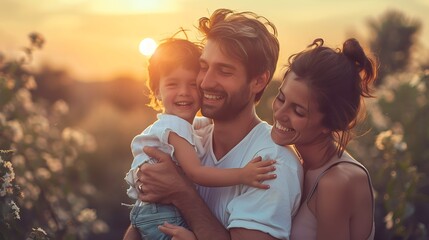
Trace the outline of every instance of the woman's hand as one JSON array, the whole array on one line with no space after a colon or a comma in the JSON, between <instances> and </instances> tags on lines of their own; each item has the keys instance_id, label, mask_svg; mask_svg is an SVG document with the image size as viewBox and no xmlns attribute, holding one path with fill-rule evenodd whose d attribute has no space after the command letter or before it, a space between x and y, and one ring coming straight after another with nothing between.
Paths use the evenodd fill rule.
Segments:
<instances>
[{"instance_id":1,"label":"woman's hand","mask_svg":"<svg viewBox=\"0 0 429 240\"><path fill-rule=\"evenodd\" d=\"M160 231L172 237L172 240L197 240L196 235L195 237L194 233L183 227L171 224L167 222L164 222L164 224L158 227Z\"/></svg>"}]
</instances>

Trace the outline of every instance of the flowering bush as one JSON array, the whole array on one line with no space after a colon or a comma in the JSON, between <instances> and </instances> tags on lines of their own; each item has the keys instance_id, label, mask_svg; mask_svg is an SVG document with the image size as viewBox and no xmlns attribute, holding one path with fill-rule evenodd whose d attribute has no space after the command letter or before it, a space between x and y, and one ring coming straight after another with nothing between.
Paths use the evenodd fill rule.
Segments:
<instances>
[{"instance_id":1,"label":"flowering bush","mask_svg":"<svg viewBox=\"0 0 429 240\"><path fill-rule=\"evenodd\" d=\"M9 223L17 219L20 219L19 209L16 203L18 198L22 196L19 186L16 183L14 170L10 161L5 160L7 155L10 155L11 151L0 151L0 196L1 206L0 217L0 221L4 226L1 227L10 227Z\"/></svg>"},{"instance_id":2,"label":"flowering bush","mask_svg":"<svg viewBox=\"0 0 429 240\"><path fill-rule=\"evenodd\" d=\"M10 149L15 153L5 152L0 161L1 190L1 236L7 239L34 239L45 239L49 236L55 239L85 238L90 232L100 233L108 231L108 227L103 221L98 219L95 210L88 207L88 199L97 192L86 180L85 162L80 160L81 155L95 150L96 146L94 138L85 132L62 124L62 120L68 112L68 106L66 102L60 100L51 105L33 100L31 91L37 87L33 76L25 67L31 61L33 50L43 47L44 39L38 34L34 33L30 35L31 45L24 49L25 55L19 60L4 62L2 58L0 64L0 149Z\"/></svg>"},{"instance_id":3,"label":"flowering bush","mask_svg":"<svg viewBox=\"0 0 429 240\"><path fill-rule=\"evenodd\" d=\"M427 203L429 198L429 183L427 177L429 170L429 151L426 146L429 141L429 129L427 125L429 121L429 70L423 70L416 74L403 73L387 77L384 84L379 87L377 101L368 103L371 132L354 143L353 150L370 170L376 194L376 239L428 239L429 217L429 207Z\"/></svg>"}]
</instances>

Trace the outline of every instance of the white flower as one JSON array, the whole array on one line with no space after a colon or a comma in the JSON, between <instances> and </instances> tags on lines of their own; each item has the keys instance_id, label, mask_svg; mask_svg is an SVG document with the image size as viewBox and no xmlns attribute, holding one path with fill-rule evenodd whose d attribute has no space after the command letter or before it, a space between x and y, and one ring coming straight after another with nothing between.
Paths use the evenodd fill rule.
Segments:
<instances>
[{"instance_id":1,"label":"white flower","mask_svg":"<svg viewBox=\"0 0 429 240\"><path fill-rule=\"evenodd\" d=\"M40 228L35 229L37 228L32 228L32 231L38 232L43 234L43 235L47 236L47 234L43 229L39 227Z\"/></svg>"},{"instance_id":2,"label":"white flower","mask_svg":"<svg viewBox=\"0 0 429 240\"><path fill-rule=\"evenodd\" d=\"M31 111L33 108L33 102L31 96L31 94L28 89L22 88L18 90L15 95L15 98L18 104L22 106L24 110Z\"/></svg>"},{"instance_id":3,"label":"white flower","mask_svg":"<svg viewBox=\"0 0 429 240\"><path fill-rule=\"evenodd\" d=\"M63 100L59 100L55 102L53 106L53 112L56 113L60 115L64 115L68 113L69 111L69 107L67 103Z\"/></svg>"},{"instance_id":4,"label":"white flower","mask_svg":"<svg viewBox=\"0 0 429 240\"><path fill-rule=\"evenodd\" d=\"M38 168L36 171L36 177L40 178L38 179L46 180L50 178L51 178L51 174L49 170L45 168Z\"/></svg>"},{"instance_id":5,"label":"white flower","mask_svg":"<svg viewBox=\"0 0 429 240\"><path fill-rule=\"evenodd\" d=\"M84 143L84 137L81 131L75 130L71 128L68 127L64 129L62 133L62 138L66 141L71 142L77 145L78 146L82 146Z\"/></svg>"},{"instance_id":6,"label":"white flower","mask_svg":"<svg viewBox=\"0 0 429 240\"><path fill-rule=\"evenodd\" d=\"M3 161L3 165L7 170L10 174L11 178L12 181L15 177L14 170L11 162L7 161Z\"/></svg>"},{"instance_id":7,"label":"white flower","mask_svg":"<svg viewBox=\"0 0 429 240\"><path fill-rule=\"evenodd\" d=\"M104 221L100 220L97 220L93 223L92 228L92 232L96 234L105 233L109 231L109 227L108 226Z\"/></svg>"},{"instance_id":8,"label":"white flower","mask_svg":"<svg viewBox=\"0 0 429 240\"><path fill-rule=\"evenodd\" d=\"M90 209L86 208L82 210L77 217L77 219L79 222L86 223L95 221L97 217L96 213L94 209Z\"/></svg>"},{"instance_id":9,"label":"white flower","mask_svg":"<svg viewBox=\"0 0 429 240\"><path fill-rule=\"evenodd\" d=\"M387 130L387 131L380 132L376 138L375 143L376 148L380 150L384 150L386 147L386 145L387 139L391 137L392 136L392 132L391 130Z\"/></svg>"},{"instance_id":10,"label":"white flower","mask_svg":"<svg viewBox=\"0 0 429 240\"><path fill-rule=\"evenodd\" d=\"M29 76L26 80L25 85L24 87L29 90L35 89L37 88L37 84L34 78L34 76L30 75L32 76Z\"/></svg>"},{"instance_id":11,"label":"white flower","mask_svg":"<svg viewBox=\"0 0 429 240\"><path fill-rule=\"evenodd\" d=\"M377 136L375 141L375 145L377 149L382 151L385 150L390 149L402 152L406 150L407 148L407 144L403 140L403 135L401 134L394 134L392 130L389 130L382 132Z\"/></svg>"},{"instance_id":12,"label":"white flower","mask_svg":"<svg viewBox=\"0 0 429 240\"><path fill-rule=\"evenodd\" d=\"M10 208L11 208L15 219L20 219L20 214L19 216L20 210L19 208L14 201L11 201L9 204Z\"/></svg>"},{"instance_id":13,"label":"white flower","mask_svg":"<svg viewBox=\"0 0 429 240\"><path fill-rule=\"evenodd\" d=\"M32 116L27 119L27 123L31 126L32 130L37 133L46 132L49 130L49 121L44 116L40 115L36 115Z\"/></svg>"},{"instance_id":14,"label":"white flower","mask_svg":"<svg viewBox=\"0 0 429 240\"><path fill-rule=\"evenodd\" d=\"M23 137L23 132L21 124L16 120L6 121L6 129L4 133L4 135L5 135L15 142L19 142Z\"/></svg>"},{"instance_id":15,"label":"white flower","mask_svg":"<svg viewBox=\"0 0 429 240\"><path fill-rule=\"evenodd\" d=\"M42 156L46 162L47 165L50 170L55 173L60 172L63 168L63 166L59 159L53 157L49 154L47 153L43 153Z\"/></svg>"},{"instance_id":16,"label":"white flower","mask_svg":"<svg viewBox=\"0 0 429 240\"><path fill-rule=\"evenodd\" d=\"M12 182L15 178L15 175L14 170L12 166L12 163L8 161L3 161L0 157L0 162L6 170L3 174L3 176L0 175L0 182L2 183L0 187L0 196L3 197L9 194L12 194L13 188Z\"/></svg>"},{"instance_id":17,"label":"white flower","mask_svg":"<svg viewBox=\"0 0 429 240\"><path fill-rule=\"evenodd\" d=\"M386 229L391 229L393 226L393 212L389 212L384 218L384 220L386 224Z\"/></svg>"},{"instance_id":18,"label":"white flower","mask_svg":"<svg viewBox=\"0 0 429 240\"><path fill-rule=\"evenodd\" d=\"M62 133L62 137L65 141L69 142L75 146L80 147L85 151L90 152L95 150L96 148L96 142L92 135L80 130L76 130L71 128L65 128Z\"/></svg>"}]
</instances>

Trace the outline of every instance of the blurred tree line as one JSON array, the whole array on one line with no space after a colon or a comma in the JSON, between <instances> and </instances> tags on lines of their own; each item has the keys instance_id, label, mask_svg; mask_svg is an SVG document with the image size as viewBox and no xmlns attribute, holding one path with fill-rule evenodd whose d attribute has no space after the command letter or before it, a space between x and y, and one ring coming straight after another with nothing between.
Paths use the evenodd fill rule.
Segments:
<instances>
[{"instance_id":1,"label":"blurred tree line","mask_svg":"<svg viewBox=\"0 0 429 240\"><path fill-rule=\"evenodd\" d=\"M144 82L125 77L106 82L81 82L73 80L66 71L45 67L40 71L32 73L25 69L26 61L3 61L0 66L0 149L13 151L2 152L0 162L1 191L0 239L25 239L25 235L39 239L120 239L129 223L129 210L120 204L130 202L125 193L126 185L123 178L131 163L130 141L133 137L154 121L156 113L145 105L147 101ZM369 20L370 37L367 44L378 58L380 63L380 72L377 87L377 98L367 102L368 120L360 127L365 134L353 141L349 150L370 170L376 194L376 239L428 239L429 215L429 151L427 147L429 132L427 125L429 121L429 57L418 43L418 35L421 29L421 22L417 19L412 19L397 11L388 11L377 19ZM271 105L281 81L272 81L257 107L258 114L266 121L272 122ZM32 34L32 46L26 50L29 58L43 39Z\"/></svg>"}]
</instances>

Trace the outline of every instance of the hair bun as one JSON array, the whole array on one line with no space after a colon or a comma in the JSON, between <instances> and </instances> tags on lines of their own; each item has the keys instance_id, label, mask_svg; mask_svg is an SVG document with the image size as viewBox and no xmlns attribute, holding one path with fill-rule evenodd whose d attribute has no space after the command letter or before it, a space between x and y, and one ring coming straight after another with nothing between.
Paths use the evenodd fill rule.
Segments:
<instances>
[{"instance_id":1,"label":"hair bun","mask_svg":"<svg viewBox=\"0 0 429 240\"><path fill-rule=\"evenodd\" d=\"M358 67L358 71L360 71L364 68L366 60L366 56L364 51L363 49L357 40L353 38L346 40L343 45L343 54L351 60Z\"/></svg>"}]
</instances>

